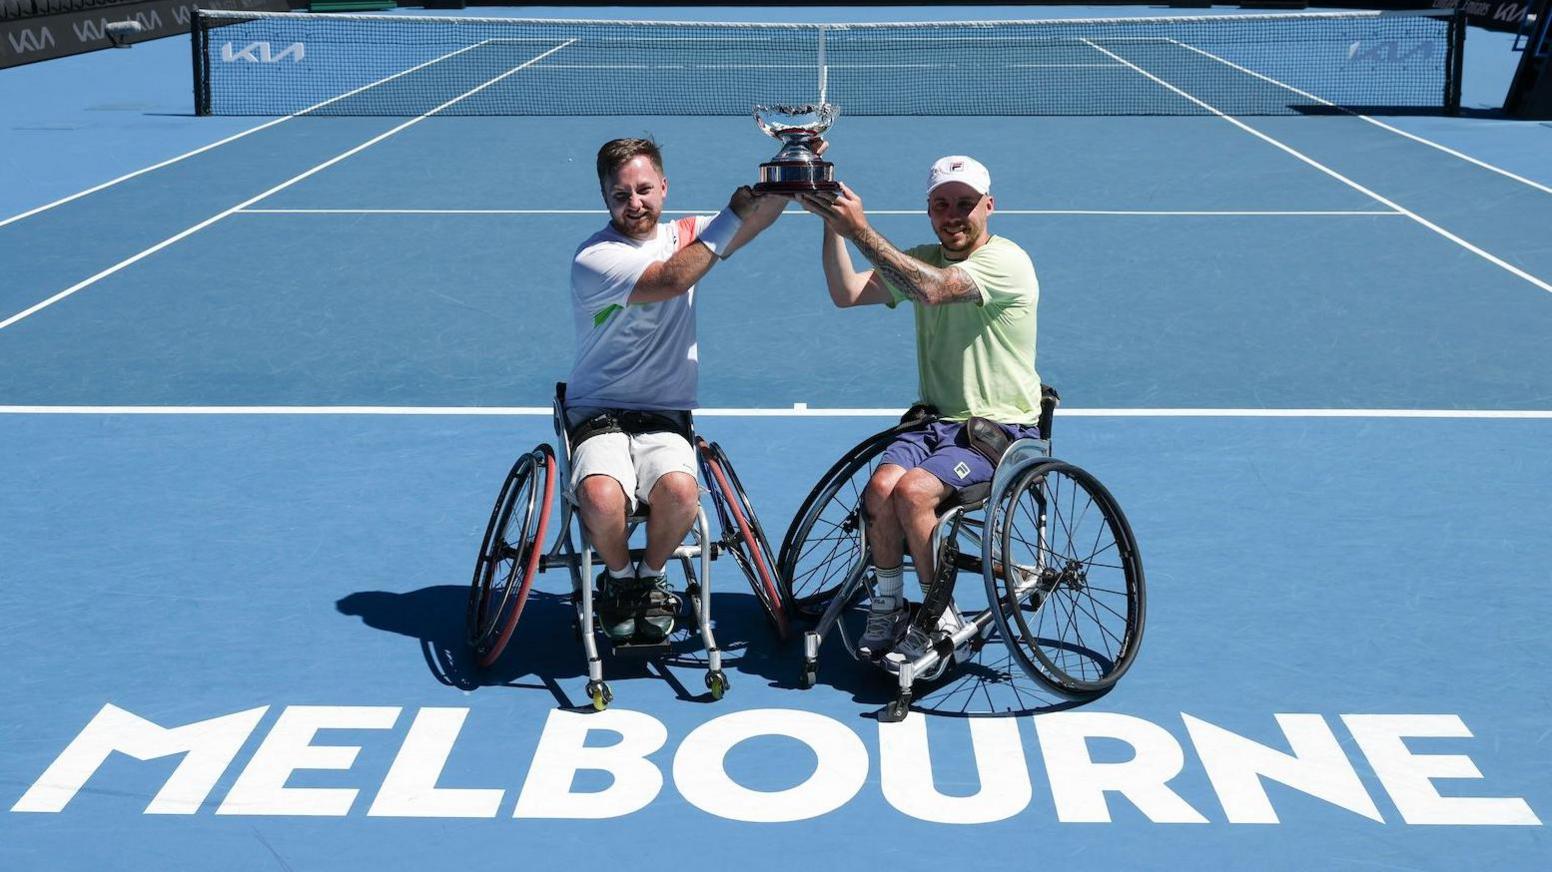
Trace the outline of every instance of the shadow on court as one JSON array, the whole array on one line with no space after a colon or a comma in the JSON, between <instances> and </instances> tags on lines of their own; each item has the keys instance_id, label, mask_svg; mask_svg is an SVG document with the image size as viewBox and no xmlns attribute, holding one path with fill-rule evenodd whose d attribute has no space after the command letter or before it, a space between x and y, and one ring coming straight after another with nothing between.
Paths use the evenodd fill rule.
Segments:
<instances>
[{"instance_id":1,"label":"shadow on court","mask_svg":"<svg viewBox=\"0 0 1552 872\"><path fill-rule=\"evenodd\" d=\"M339 614L358 618L369 627L417 640L430 675L441 684L463 690L492 687L548 691L562 709L586 708L586 700L573 700L561 685L586 681L585 655L573 628L573 610L568 595L533 590L512 639L502 657L489 668L479 669L465 641L465 616L468 588L463 585L438 585L407 592L361 591L343 597L335 604ZM1024 674L995 636L969 660L935 683L917 686L916 711L951 717L1017 716L1062 710L1079 704L1051 692ZM756 597L743 593L714 593L711 601L716 635L735 693L743 680L765 679L770 687L796 691L801 667L801 641L796 637L779 646ZM602 643L606 680L612 682L648 678L665 681L682 702L711 702L697 675L687 684L671 668L704 671L707 660L697 630L682 623L674 633L671 653L657 659L610 655ZM894 697L893 678L874 666L850 658L837 638L830 638L822 649L818 686L846 693L865 708L858 716L870 717ZM855 634L860 632L861 612L849 616Z\"/></svg>"}]
</instances>

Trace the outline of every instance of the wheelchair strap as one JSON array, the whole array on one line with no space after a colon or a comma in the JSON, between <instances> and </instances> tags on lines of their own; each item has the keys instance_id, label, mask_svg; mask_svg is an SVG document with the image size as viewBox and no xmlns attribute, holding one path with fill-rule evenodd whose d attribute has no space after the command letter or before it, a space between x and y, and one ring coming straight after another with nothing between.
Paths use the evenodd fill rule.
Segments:
<instances>
[{"instance_id":1,"label":"wheelchair strap","mask_svg":"<svg viewBox=\"0 0 1552 872\"><path fill-rule=\"evenodd\" d=\"M900 425L913 425L917 427L926 427L940 418L940 411L934 406L924 402L918 402L910 407L900 419Z\"/></svg>"},{"instance_id":2,"label":"wheelchair strap","mask_svg":"<svg viewBox=\"0 0 1552 872\"><path fill-rule=\"evenodd\" d=\"M690 411L676 410L669 411L604 409L569 428L568 434L573 452L584 441L598 435L621 432L631 435L639 435L657 432L674 432L690 441L692 432L692 417Z\"/></svg>"},{"instance_id":3,"label":"wheelchair strap","mask_svg":"<svg viewBox=\"0 0 1552 872\"><path fill-rule=\"evenodd\" d=\"M1007 433L999 424L988 419L972 415L965 423L965 432L969 446L994 465L998 464L1012 442Z\"/></svg>"}]
</instances>

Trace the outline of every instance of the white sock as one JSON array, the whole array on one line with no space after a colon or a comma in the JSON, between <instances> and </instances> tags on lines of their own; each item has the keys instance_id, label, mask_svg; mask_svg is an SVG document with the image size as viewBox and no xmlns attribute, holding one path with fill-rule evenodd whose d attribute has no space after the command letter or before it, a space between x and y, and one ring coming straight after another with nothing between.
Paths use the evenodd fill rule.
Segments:
<instances>
[{"instance_id":1,"label":"white sock","mask_svg":"<svg viewBox=\"0 0 1552 872\"><path fill-rule=\"evenodd\" d=\"M617 580L622 580L636 577L636 573L633 567L628 563L620 570L609 568L608 573L611 578Z\"/></svg>"},{"instance_id":2,"label":"white sock","mask_svg":"<svg viewBox=\"0 0 1552 872\"><path fill-rule=\"evenodd\" d=\"M903 598L903 569L901 565L889 568L875 567L876 584L874 592L876 596L890 596L899 599Z\"/></svg>"},{"instance_id":3,"label":"white sock","mask_svg":"<svg viewBox=\"0 0 1552 872\"><path fill-rule=\"evenodd\" d=\"M650 567L643 559L638 565L638 573L639 577L648 578L663 576L666 565L655 568Z\"/></svg>"}]
</instances>

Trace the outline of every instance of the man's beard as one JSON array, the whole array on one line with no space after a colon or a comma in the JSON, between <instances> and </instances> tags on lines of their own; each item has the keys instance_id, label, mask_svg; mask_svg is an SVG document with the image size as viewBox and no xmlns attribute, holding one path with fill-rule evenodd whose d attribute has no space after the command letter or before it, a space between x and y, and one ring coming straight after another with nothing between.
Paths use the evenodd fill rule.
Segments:
<instances>
[{"instance_id":1,"label":"man's beard","mask_svg":"<svg viewBox=\"0 0 1552 872\"><path fill-rule=\"evenodd\" d=\"M618 228L626 232L639 233L653 227L657 224L661 213L657 211L644 210L644 214L638 217L633 218L623 213L616 223Z\"/></svg>"}]
</instances>

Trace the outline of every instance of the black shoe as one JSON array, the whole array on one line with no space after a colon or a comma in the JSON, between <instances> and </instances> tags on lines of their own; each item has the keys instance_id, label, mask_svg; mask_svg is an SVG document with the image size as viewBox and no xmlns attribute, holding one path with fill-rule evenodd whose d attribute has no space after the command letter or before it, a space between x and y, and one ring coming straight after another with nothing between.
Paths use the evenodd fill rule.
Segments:
<instances>
[{"instance_id":1,"label":"black shoe","mask_svg":"<svg viewBox=\"0 0 1552 872\"><path fill-rule=\"evenodd\" d=\"M632 578L619 579L612 577L607 569L599 575L597 583L597 594L594 599L598 623L611 642L620 643L630 642L636 636L638 624L636 616L637 608L636 588L639 580Z\"/></svg>"},{"instance_id":2,"label":"black shoe","mask_svg":"<svg viewBox=\"0 0 1552 872\"><path fill-rule=\"evenodd\" d=\"M648 643L662 642L672 633L680 603L679 598L669 591L667 576L659 576L637 578L639 586L638 603L634 616L637 641Z\"/></svg>"}]
</instances>

